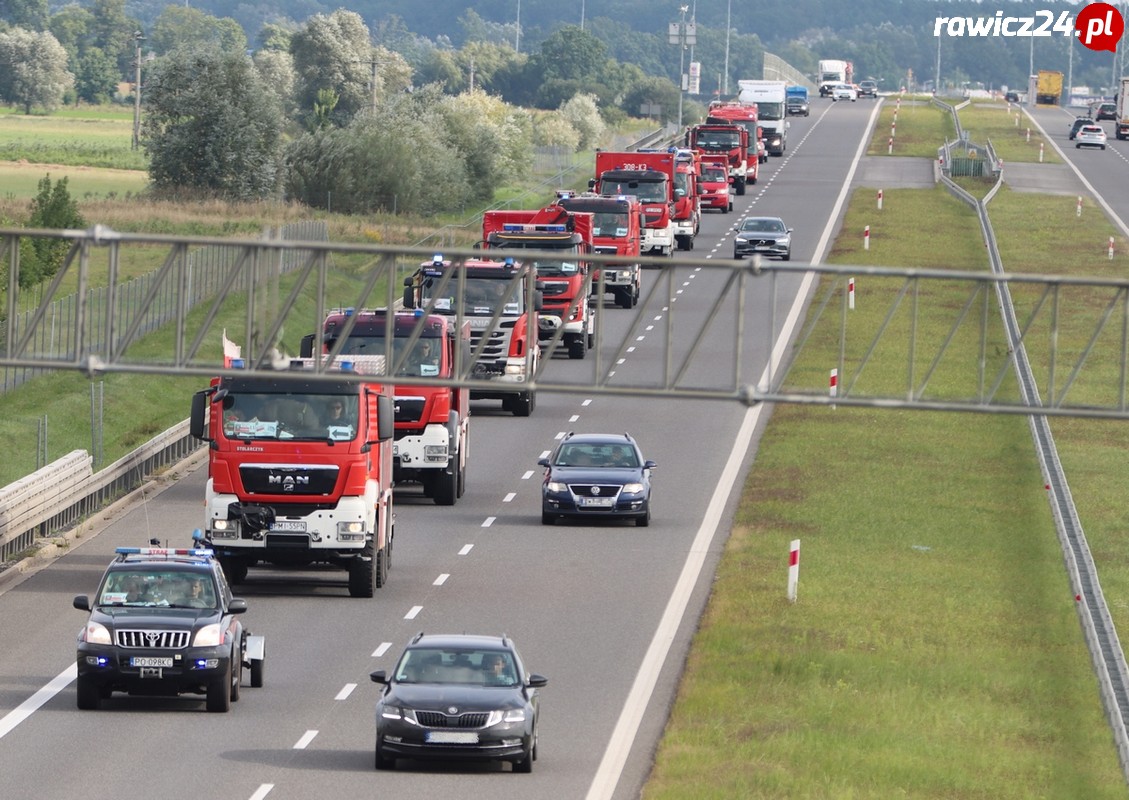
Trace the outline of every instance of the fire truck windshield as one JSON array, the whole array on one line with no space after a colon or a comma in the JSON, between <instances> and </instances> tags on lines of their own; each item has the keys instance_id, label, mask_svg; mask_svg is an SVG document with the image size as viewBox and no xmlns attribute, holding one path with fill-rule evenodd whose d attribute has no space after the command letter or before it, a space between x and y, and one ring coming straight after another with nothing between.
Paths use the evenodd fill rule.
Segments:
<instances>
[{"instance_id":1,"label":"fire truck windshield","mask_svg":"<svg viewBox=\"0 0 1129 800\"><path fill-rule=\"evenodd\" d=\"M578 274L579 270L577 263L575 262L560 260L539 260L534 262L534 266L538 277L549 277L553 278L566 277L571 277Z\"/></svg>"},{"instance_id":2,"label":"fire truck windshield","mask_svg":"<svg viewBox=\"0 0 1129 800\"><path fill-rule=\"evenodd\" d=\"M608 180L601 183L601 193L607 195L621 195L627 193L636 195L642 203L662 203L667 201L667 180L632 180L629 185L624 181Z\"/></svg>"},{"instance_id":3,"label":"fire truck windshield","mask_svg":"<svg viewBox=\"0 0 1129 800\"><path fill-rule=\"evenodd\" d=\"M735 131L702 131L696 141L696 145L702 149L714 151L726 151L740 147L740 135Z\"/></svg>"},{"instance_id":4,"label":"fire truck windshield","mask_svg":"<svg viewBox=\"0 0 1129 800\"><path fill-rule=\"evenodd\" d=\"M337 441L353 440L356 436L359 401L357 394L244 392L229 391L222 401L223 431L227 437L243 440L270 439L331 439Z\"/></svg>"},{"instance_id":5,"label":"fire truck windshield","mask_svg":"<svg viewBox=\"0 0 1129 800\"><path fill-rule=\"evenodd\" d=\"M393 365L398 365L394 375L404 377L424 377L439 376L441 369L441 338L433 336L424 336L416 340L414 347L408 352L409 335L394 337L391 356ZM342 356L359 354L386 355L385 338L381 332L352 333L340 352ZM327 346L332 347L336 342L328 341Z\"/></svg>"},{"instance_id":6,"label":"fire truck windshield","mask_svg":"<svg viewBox=\"0 0 1129 800\"><path fill-rule=\"evenodd\" d=\"M623 238L628 235L628 219L626 213L601 212L593 214L593 236Z\"/></svg>"},{"instance_id":7,"label":"fire truck windshield","mask_svg":"<svg viewBox=\"0 0 1129 800\"><path fill-rule=\"evenodd\" d=\"M501 308L504 315L519 315L523 313L524 299L520 291L520 283L511 287L509 276L500 276L496 279L468 277L465 282L462 313L468 316L492 316ZM457 277L452 277L445 290L445 296L432 296L432 290L438 286L438 279L427 279L421 286L421 300L424 308L434 300L434 310L438 313L446 315L457 315L459 303L453 293L457 291Z\"/></svg>"}]
</instances>

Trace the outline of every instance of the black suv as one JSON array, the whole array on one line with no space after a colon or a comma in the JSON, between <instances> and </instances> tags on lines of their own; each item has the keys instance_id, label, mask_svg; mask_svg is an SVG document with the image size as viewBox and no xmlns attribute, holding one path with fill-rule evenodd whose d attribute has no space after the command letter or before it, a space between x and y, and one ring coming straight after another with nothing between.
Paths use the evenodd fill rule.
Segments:
<instances>
[{"instance_id":1,"label":"black suv","mask_svg":"<svg viewBox=\"0 0 1129 800\"><path fill-rule=\"evenodd\" d=\"M252 636L241 624L240 616L248 609L245 600L233 597L218 561L208 549L117 548L117 557L106 569L93 601L86 595L75 596L73 606L90 614L78 637L76 694L78 709L94 710L115 691L138 695L173 696L186 693L204 695L208 712L228 712L231 702L238 700L244 667L250 669L250 686L259 688L263 681L264 646L262 637Z\"/></svg>"},{"instance_id":2,"label":"black suv","mask_svg":"<svg viewBox=\"0 0 1129 800\"><path fill-rule=\"evenodd\" d=\"M878 89L877 82L872 80L864 80L859 82L858 87L858 97L864 97L877 98L878 94Z\"/></svg>"}]
</instances>

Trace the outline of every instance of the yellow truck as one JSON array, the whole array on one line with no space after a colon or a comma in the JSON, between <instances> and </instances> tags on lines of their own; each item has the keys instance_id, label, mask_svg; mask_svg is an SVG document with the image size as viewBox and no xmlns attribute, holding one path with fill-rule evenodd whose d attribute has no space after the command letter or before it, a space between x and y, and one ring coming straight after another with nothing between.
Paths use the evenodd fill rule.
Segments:
<instances>
[{"instance_id":1,"label":"yellow truck","mask_svg":"<svg viewBox=\"0 0 1129 800\"><path fill-rule=\"evenodd\" d=\"M1063 87L1063 73L1059 71L1039 70L1037 74L1036 82L1035 101L1037 105L1060 105Z\"/></svg>"}]
</instances>

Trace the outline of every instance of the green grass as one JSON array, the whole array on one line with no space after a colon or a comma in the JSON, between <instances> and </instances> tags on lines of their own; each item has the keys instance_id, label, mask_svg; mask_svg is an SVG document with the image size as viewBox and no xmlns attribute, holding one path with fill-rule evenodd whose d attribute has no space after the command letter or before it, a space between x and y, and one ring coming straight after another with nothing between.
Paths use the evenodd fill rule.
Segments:
<instances>
[{"instance_id":1,"label":"green grass","mask_svg":"<svg viewBox=\"0 0 1129 800\"><path fill-rule=\"evenodd\" d=\"M146 171L97 168L75 165L5 162L0 160L0 192L4 198L11 200L19 199L29 201L37 195L39 182L45 177L50 177L53 184L65 177L68 181L68 192L77 200L125 198L142 193L148 185L148 175Z\"/></svg>"},{"instance_id":2,"label":"green grass","mask_svg":"<svg viewBox=\"0 0 1129 800\"><path fill-rule=\"evenodd\" d=\"M26 162L145 171L148 162L143 150L131 150L133 125L132 110L105 107L62 111L46 116L0 113L0 161Z\"/></svg>"},{"instance_id":3,"label":"green grass","mask_svg":"<svg viewBox=\"0 0 1129 800\"><path fill-rule=\"evenodd\" d=\"M1087 798L1124 797L1125 786L1084 645L1027 422L1021 416L778 406L761 442L644 796L651 798ZM870 189L856 191L830 260L840 263L987 269L973 212L939 190L890 190L878 215ZM1055 418L1056 443L1116 620L1129 608L1129 553L1119 499L1129 434L1124 424ZM1112 226L1089 204L1078 221L1064 207L1074 199L1002 192L989 207L1008 269L1110 276L1125 268L1091 253L1090 241L1112 234ZM852 336L868 337L881 322L894 289L868 278L856 285L857 304L848 324L848 364L861 355ZM838 318L823 320L798 356L789 380L825 379L838 356ZM888 351L878 350L865 375L867 391L904 383L906 321L895 320ZM917 336L934 343L969 289L940 283L928 289ZM1104 303L1084 295L1065 305L1059 346L1077 349ZM803 541L798 603L789 605L785 597L788 543ZM945 390L967 389L971 342L943 381ZM1095 357L1094 382L1116 383L1118 364ZM1004 363L998 322L992 324L991 366ZM862 225L871 224L871 249L862 252ZM1033 300L1019 290L1020 317Z\"/></svg>"}]
</instances>

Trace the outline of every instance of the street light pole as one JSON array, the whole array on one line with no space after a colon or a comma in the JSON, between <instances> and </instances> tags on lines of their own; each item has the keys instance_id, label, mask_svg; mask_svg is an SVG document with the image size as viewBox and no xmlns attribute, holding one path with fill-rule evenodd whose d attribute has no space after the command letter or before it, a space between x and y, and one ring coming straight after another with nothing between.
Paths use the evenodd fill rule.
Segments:
<instances>
[{"instance_id":1,"label":"street light pole","mask_svg":"<svg viewBox=\"0 0 1129 800\"><path fill-rule=\"evenodd\" d=\"M732 0L727 0L727 14L725 47L724 70L722 92L723 95L728 96L729 53L730 45L731 17L731 4Z\"/></svg>"},{"instance_id":2,"label":"street light pole","mask_svg":"<svg viewBox=\"0 0 1129 800\"><path fill-rule=\"evenodd\" d=\"M515 51L520 53L520 31L521 27L520 18L520 12L521 0L517 0L517 14L516 19L515 42Z\"/></svg>"},{"instance_id":3,"label":"street light pole","mask_svg":"<svg viewBox=\"0 0 1129 800\"><path fill-rule=\"evenodd\" d=\"M140 148L140 108L141 86L141 43L145 38L140 31L136 31L134 35L136 46L135 59L134 108L133 131L131 149L136 150Z\"/></svg>"},{"instance_id":4,"label":"street light pole","mask_svg":"<svg viewBox=\"0 0 1129 800\"><path fill-rule=\"evenodd\" d=\"M685 50L686 46L685 41L686 36L685 17L688 10L687 6L684 5L680 7L681 17L679 28L679 38L680 60L679 83L678 128L680 132L682 128L683 116L683 91Z\"/></svg>"}]
</instances>

